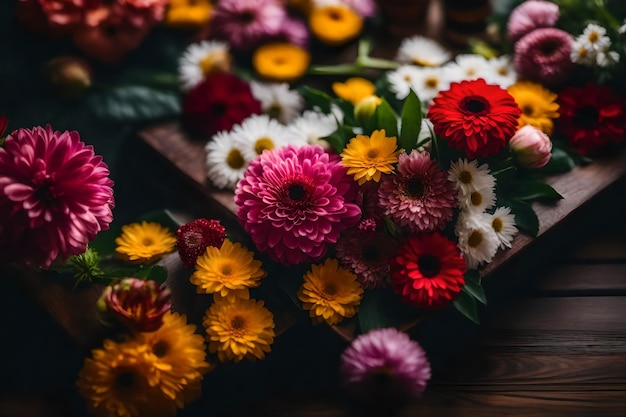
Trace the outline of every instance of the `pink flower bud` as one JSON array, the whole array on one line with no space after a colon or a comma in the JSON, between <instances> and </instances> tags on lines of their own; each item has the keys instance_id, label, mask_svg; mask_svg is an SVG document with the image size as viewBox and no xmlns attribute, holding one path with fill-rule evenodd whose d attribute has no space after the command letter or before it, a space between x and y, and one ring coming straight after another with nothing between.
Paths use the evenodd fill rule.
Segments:
<instances>
[{"instance_id":1,"label":"pink flower bud","mask_svg":"<svg viewBox=\"0 0 626 417\"><path fill-rule=\"evenodd\" d=\"M542 131L530 125L525 125L519 129L509 142L509 147L514 153L518 162L523 166L529 168L539 168L545 166L550 159L551 155L552 143L549 137Z\"/></svg>"},{"instance_id":2,"label":"pink flower bud","mask_svg":"<svg viewBox=\"0 0 626 417\"><path fill-rule=\"evenodd\" d=\"M162 324L163 315L171 309L171 293L169 289L160 287L155 281L132 278L125 278L118 283L107 287L103 292L97 303L98 311L102 320L108 324L119 323L134 332L149 332L157 330Z\"/></svg>"},{"instance_id":3,"label":"pink flower bud","mask_svg":"<svg viewBox=\"0 0 626 417\"><path fill-rule=\"evenodd\" d=\"M513 42L515 42L535 29L549 27L553 27L558 19L560 14L559 6L549 1L537 0L527 0L519 5L512 11L508 20L507 29L508 38Z\"/></svg>"}]
</instances>

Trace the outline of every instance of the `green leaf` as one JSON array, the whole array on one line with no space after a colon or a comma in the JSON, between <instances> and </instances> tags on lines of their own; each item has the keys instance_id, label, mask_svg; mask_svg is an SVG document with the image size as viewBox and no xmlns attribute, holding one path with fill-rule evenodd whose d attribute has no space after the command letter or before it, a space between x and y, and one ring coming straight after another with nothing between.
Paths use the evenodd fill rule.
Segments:
<instances>
[{"instance_id":1,"label":"green leaf","mask_svg":"<svg viewBox=\"0 0 626 417\"><path fill-rule=\"evenodd\" d=\"M351 126L343 125L330 135L320 139L326 140L333 148L337 153L341 153L345 147L348 141L354 136L353 129Z\"/></svg>"},{"instance_id":2,"label":"green leaf","mask_svg":"<svg viewBox=\"0 0 626 417\"><path fill-rule=\"evenodd\" d=\"M528 234L533 237L536 237L539 231L539 220L534 210L530 204L524 201L513 199L510 202L510 207L512 212L515 216L515 222L517 227L523 232Z\"/></svg>"},{"instance_id":3,"label":"green leaf","mask_svg":"<svg viewBox=\"0 0 626 417\"><path fill-rule=\"evenodd\" d=\"M551 175L568 172L576 166L576 161L569 153L562 149L557 147L553 147L552 152L551 158L548 163L545 167L541 168L541 172L548 175Z\"/></svg>"},{"instance_id":4,"label":"green leaf","mask_svg":"<svg viewBox=\"0 0 626 417\"><path fill-rule=\"evenodd\" d=\"M392 108L387 101L383 98L380 103L376 110L372 119L375 124L371 131L375 130L384 129L387 137L398 136L398 117Z\"/></svg>"},{"instance_id":5,"label":"green leaf","mask_svg":"<svg viewBox=\"0 0 626 417\"><path fill-rule=\"evenodd\" d=\"M401 120L401 130L399 144L400 147L405 149L408 154L409 152L417 146L417 140L420 133L422 117L422 112L420 100L414 91L411 89L402 109Z\"/></svg>"},{"instance_id":6,"label":"green leaf","mask_svg":"<svg viewBox=\"0 0 626 417\"><path fill-rule=\"evenodd\" d=\"M323 113L328 114L331 112L331 103L333 99L330 95L320 90L318 90L308 86L302 86L300 89L300 93L308 104L308 108L318 107Z\"/></svg>"},{"instance_id":7,"label":"green leaf","mask_svg":"<svg viewBox=\"0 0 626 417\"><path fill-rule=\"evenodd\" d=\"M178 116L181 112L180 96L176 90L163 90L142 86L119 86L109 90L95 93L87 99L86 104L97 118L103 121L112 122L140 122Z\"/></svg>"},{"instance_id":8,"label":"green leaf","mask_svg":"<svg viewBox=\"0 0 626 417\"><path fill-rule=\"evenodd\" d=\"M168 270L164 267L160 265L153 265L152 267L151 265L149 272L146 279L154 281L160 284L162 284L167 280L168 276Z\"/></svg>"},{"instance_id":9,"label":"green leaf","mask_svg":"<svg viewBox=\"0 0 626 417\"><path fill-rule=\"evenodd\" d=\"M511 192L511 197L523 200L531 200L539 198L556 199L562 199L563 197L552 187L546 183L541 181L518 181L513 184L513 189Z\"/></svg>"},{"instance_id":10,"label":"green leaf","mask_svg":"<svg viewBox=\"0 0 626 417\"><path fill-rule=\"evenodd\" d=\"M465 292L461 292L454 301L453 304L458 311L473 322L479 324L478 310L477 307L476 300L471 296Z\"/></svg>"},{"instance_id":11,"label":"green leaf","mask_svg":"<svg viewBox=\"0 0 626 417\"><path fill-rule=\"evenodd\" d=\"M480 276L476 270L468 270L465 275L465 284L463 288L463 291L484 305L488 304L487 303L487 299L481 284Z\"/></svg>"}]
</instances>

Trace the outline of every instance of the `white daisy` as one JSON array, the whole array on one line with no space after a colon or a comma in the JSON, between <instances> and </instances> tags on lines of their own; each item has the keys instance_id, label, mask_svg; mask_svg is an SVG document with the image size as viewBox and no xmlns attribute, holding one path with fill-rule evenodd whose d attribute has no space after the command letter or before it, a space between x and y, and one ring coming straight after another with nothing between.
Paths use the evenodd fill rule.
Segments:
<instances>
[{"instance_id":1,"label":"white daisy","mask_svg":"<svg viewBox=\"0 0 626 417\"><path fill-rule=\"evenodd\" d=\"M231 132L233 139L247 160L251 160L255 158L265 150L273 150L288 145L292 136L289 132L288 128L266 115L252 115L246 119L239 125L235 125Z\"/></svg>"},{"instance_id":2,"label":"white daisy","mask_svg":"<svg viewBox=\"0 0 626 417\"><path fill-rule=\"evenodd\" d=\"M497 252L499 241L497 236L487 217L483 216L479 213L462 213L458 219L455 228L455 232L458 238L458 246L464 258L469 269L474 269L484 262L490 262Z\"/></svg>"},{"instance_id":3,"label":"white daisy","mask_svg":"<svg viewBox=\"0 0 626 417\"><path fill-rule=\"evenodd\" d=\"M594 65L596 61L597 51L593 48L589 46L587 41L581 37L577 37L572 44L572 50L570 56L572 62L578 64L590 66Z\"/></svg>"},{"instance_id":4,"label":"white daisy","mask_svg":"<svg viewBox=\"0 0 626 417\"><path fill-rule=\"evenodd\" d=\"M304 101L301 95L295 90L290 90L288 83L263 83L253 80L250 84L253 96L261 102L262 111L266 114L284 124L288 124L297 117L298 117L304 106Z\"/></svg>"},{"instance_id":5,"label":"white daisy","mask_svg":"<svg viewBox=\"0 0 626 417\"><path fill-rule=\"evenodd\" d=\"M417 35L412 37L403 39L398 49L396 59L399 62L405 64L411 64L419 66L432 67L440 66L451 59L451 53L434 40L421 36Z\"/></svg>"},{"instance_id":6,"label":"white daisy","mask_svg":"<svg viewBox=\"0 0 626 417\"><path fill-rule=\"evenodd\" d=\"M588 47L595 49L597 51L602 51L606 50L610 47L611 43L610 38L606 34L606 29L601 26L596 24L590 23L583 31L582 35L578 38L588 43Z\"/></svg>"},{"instance_id":7,"label":"white daisy","mask_svg":"<svg viewBox=\"0 0 626 417\"><path fill-rule=\"evenodd\" d=\"M620 56L616 51L609 51L608 49L603 51L598 51L596 58L596 62L598 66L603 67L611 66L619 62Z\"/></svg>"},{"instance_id":8,"label":"white daisy","mask_svg":"<svg viewBox=\"0 0 626 417\"><path fill-rule=\"evenodd\" d=\"M425 67L423 68L417 68L416 77L413 82L413 88L420 99L425 105L426 108L432 103L432 99L436 97L440 91L447 90L450 85L449 80L445 76L445 72L438 68L433 68Z\"/></svg>"},{"instance_id":9,"label":"white daisy","mask_svg":"<svg viewBox=\"0 0 626 417\"><path fill-rule=\"evenodd\" d=\"M217 69L224 70L224 66L230 67L230 57L227 43L219 41L204 41L189 45L185 51L179 59L178 65L179 73L179 81L181 86L181 90L186 91L190 90L203 80L205 76L213 72Z\"/></svg>"},{"instance_id":10,"label":"white daisy","mask_svg":"<svg viewBox=\"0 0 626 417\"><path fill-rule=\"evenodd\" d=\"M307 110L288 127L290 133L294 136L297 143L308 144L318 144L329 150L330 145L327 141L322 139L332 134L338 127L336 116L333 114L326 114L317 111Z\"/></svg>"},{"instance_id":11,"label":"white daisy","mask_svg":"<svg viewBox=\"0 0 626 417\"><path fill-rule=\"evenodd\" d=\"M458 199L460 208L465 211L476 213L481 213L494 206L496 198L494 187L485 187L465 192L459 189Z\"/></svg>"},{"instance_id":12,"label":"white daisy","mask_svg":"<svg viewBox=\"0 0 626 417\"><path fill-rule=\"evenodd\" d=\"M488 188L494 189L495 185L495 177L490 174L489 166L486 163L479 166L477 160L468 161L467 159L459 158L457 162L452 162L449 171L449 180L453 182L460 191L465 194L477 190Z\"/></svg>"},{"instance_id":13,"label":"white daisy","mask_svg":"<svg viewBox=\"0 0 626 417\"><path fill-rule=\"evenodd\" d=\"M499 248L511 247L511 243L518 231L517 227L515 225L515 215L511 213L510 208L506 207L500 207L495 210L493 214L488 214L491 225L494 230L499 241Z\"/></svg>"},{"instance_id":14,"label":"white daisy","mask_svg":"<svg viewBox=\"0 0 626 417\"><path fill-rule=\"evenodd\" d=\"M498 57L492 58L487 61L488 62L489 70L484 78L489 83L499 85L501 88L506 89L515 83L517 79L517 74L510 56L506 55L503 55Z\"/></svg>"},{"instance_id":15,"label":"white daisy","mask_svg":"<svg viewBox=\"0 0 626 417\"><path fill-rule=\"evenodd\" d=\"M475 54L461 54L456 57L454 62L451 62L443 66L446 76L451 82L455 81L472 80L480 78L484 78L488 76L490 70L490 66L486 58L481 55Z\"/></svg>"},{"instance_id":16,"label":"white daisy","mask_svg":"<svg viewBox=\"0 0 626 417\"><path fill-rule=\"evenodd\" d=\"M207 176L215 187L222 188L234 189L238 181L242 178L247 168L249 160L245 158L240 148L236 145L230 132L223 131L215 134L205 147L207 153L206 162L208 171Z\"/></svg>"},{"instance_id":17,"label":"white daisy","mask_svg":"<svg viewBox=\"0 0 626 417\"><path fill-rule=\"evenodd\" d=\"M390 89L398 100L404 100L409 94L410 90L415 88L416 83L420 76L418 67L411 65L403 65L396 69L387 73L387 79L390 85Z\"/></svg>"}]
</instances>

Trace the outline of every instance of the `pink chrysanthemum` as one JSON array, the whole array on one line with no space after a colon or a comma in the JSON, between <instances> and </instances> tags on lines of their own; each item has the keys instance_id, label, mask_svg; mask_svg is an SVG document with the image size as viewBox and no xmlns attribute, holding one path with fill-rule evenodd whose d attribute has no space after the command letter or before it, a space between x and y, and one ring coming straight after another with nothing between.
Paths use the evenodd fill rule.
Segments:
<instances>
[{"instance_id":1,"label":"pink chrysanthemum","mask_svg":"<svg viewBox=\"0 0 626 417\"><path fill-rule=\"evenodd\" d=\"M358 229L352 229L344 233L336 245L337 256L343 264L351 269L357 277L363 288L368 289L375 288L383 285L388 281L390 274L390 260L395 254L396 245L396 240L389 235L383 232L363 232Z\"/></svg>"},{"instance_id":2,"label":"pink chrysanthemum","mask_svg":"<svg viewBox=\"0 0 626 417\"><path fill-rule=\"evenodd\" d=\"M283 22L280 29L277 34L271 37L272 40L283 41L299 46L306 49L308 47L309 39L309 32L305 23L299 19L288 17Z\"/></svg>"},{"instance_id":3,"label":"pink chrysanthemum","mask_svg":"<svg viewBox=\"0 0 626 417\"><path fill-rule=\"evenodd\" d=\"M238 206L238 219L260 251L268 253L273 259L286 265L295 264L309 260L318 261L326 254L328 244L336 243L342 231L356 224L361 216L361 209L353 202L356 196L355 182L348 176L338 156L325 153L322 147L309 145L300 147L290 145L271 151L265 151L256 159L250 162L243 179L239 181L235 193L235 202Z\"/></svg>"},{"instance_id":4,"label":"pink chrysanthemum","mask_svg":"<svg viewBox=\"0 0 626 417\"><path fill-rule=\"evenodd\" d=\"M413 232L422 232L443 229L448 221L452 218L453 210L457 203L455 185L448 180L446 172L440 169L436 162L431 160L428 152L420 152L414 149L410 155L400 153L396 174L386 176L381 182L379 190L379 203L384 210L386 215L403 227Z\"/></svg>"},{"instance_id":5,"label":"pink chrysanthemum","mask_svg":"<svg viewBox=\"0 0 626 417\"><path fill-rule=\"evenodd\" d=\"M214 36L227 40L234 49L247 50L252 48L264 40L279 33L287 15L283 6L276 0L220 0L213 9L211 17L211 32Z\"/></svg>"},{"instance_id":6,"label":"pink chrysanthemum","mask_svg":"<svg viewBox=\"0 0 626 417\"><path fill-rule=\"evenodd\" d=\"M54 132L51 127L46 128L20 129L7 136L4 147L0 149L0 246L0 256L9 260L48 268L57 258L62 259L84 252L89 241L93 240L98 232L108 229L112 216L113 199L112 182L109 178L109 171L101 157L94 154L93 148L82 143L77 132Z\"/></svg>"},{"instance_id":7,"label":"pink chrysanthemum","mask_svg":"<svg viewBox=\"0 0 626 417\"><path fill-rule=\"evenodd\" d=\"M367 402L375 403L382 399L388 401L403 400L409 397L421 397L431 376L431 368L426 354L420 345L415 341L411 340L407 334L394 328L374 329L356 338L346 350L342 353L340 369L343 385L351 392L356 393Z\"/></svg>"},{"instance_id":8,"label":"pink chrysanthemum","mask_svg":"<svg viewBox=\"0 0 626 417\"><path fill-rule=\"evenodd\" d=\"M534 30L523 37L515 44L514 61L515 69L521 77L553 86L563 84L568 78L573 66L570 56L572 49L573 38L568 32L555 28L540 28Z\"/></svg>"},{"instance_id":9,"label":"pink chrysanthemum","mask_svg":"<svg viewBox=\"0 0 626 417\"><path fill-rule=\"evenodd\" d=\"M510 41L515 42L535 29L539 28L554 27L559 17L560 13L559 6L553 2L541 0L527 0L522 3L513 10L510 15L507 24L507 35Z\"/></svg>"}]
</instances>

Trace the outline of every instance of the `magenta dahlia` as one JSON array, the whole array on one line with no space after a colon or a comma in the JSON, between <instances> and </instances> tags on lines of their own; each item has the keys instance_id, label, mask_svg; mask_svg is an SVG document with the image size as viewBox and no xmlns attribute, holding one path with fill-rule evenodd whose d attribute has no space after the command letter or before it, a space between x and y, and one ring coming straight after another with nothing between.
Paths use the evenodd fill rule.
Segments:
<instances>
[{"instance_id":1,"label":"magenta dahlia","mask_svg":"<svg viewBox=\"0 0 626 417\"><path fill-rule=\"evenodd\" d=\"M411 340L407 334L394 328L384 328L370 331L357 337L341 355L340 371L343 385L349 392L357 394L361 398L369 403L400 401L412 397L420 397L423 393L431 376L430 364L425 352L418 342Z\"/></svg>"},{"instance_id":2,"label":"magenta dahlia","mask_svg":"<svg viewBox=\"0 0 626 417\"><path fill-rule=\"evenodd\" d=\"M337 243L335 248L337 253L337 257L343 264L351 269L357 277L363 288L367 289L379 287L387 283L390 276L390 260L395 254L395 250L397 246L396 239L384 232L364 232L357 229L352 229L345 232Z\"/></svg>"},{"instance_id":3,"label":"magenta dahlia","mask_svg":"<svg viewBox=\"0 0 626 417\"><path fill-rule=\"evenodd\" d=\"M514 46L514 68L521 77L552 86L563 85L567 80L574 66L570 57L572 49L573 39L569 33L557 28L538 28L525 35Z\"/></svg>"},{"instance_id":4,"label":"magenta dahlia","mask_svg":"<svg viewBox=\"0 0 626 417\"><path fill-rule=\"evenodd\" d=\"M428 118L433 124L435 133L453 147L462 151L471 159L477 156L486 157L496 155L516 131L521 111L514 98L504 89L497 85L486 83L484 79L480 79L462 81L459 83L453 82L448 90L440 92L429 109Z\"/></svg>"},{"instance_id":5,"label":"magenta dahlia","mask_svg":"<svg viewBox=\"0 0 626 417\"><path fill-rule=\"evenodd\" d=\"M285 7L277 0L219 0L215 6L211 15L210 31L213 36L227 41L234 49L249 50L268 38L278 34L287 17Z\"/></svg>"},{"instance_id":6,"label":"magenta dahlia","mask_svg":"<svg viewBox=\"0 0 626 417\"><path fill-rule=\"evenodd\" d=\"M56 259L62 259L84 252L88 243L95 238L97 233L107 229L112 219L112 209L114 204L112 187L113 183L109 178L109 171L101 157L94 154L93 148L82 143L77 132L57 132L49 126L30 129L18 129L6 137L4 147L0 149L0 245L0 257L10 261L48 268Z\"/></svg>"},{"instance_id":7,"label":"magenta dahlia","mask_svg":"<svg viewBox=\"0 0 626 417\"><path fill-rule=\"evenodd\" d=\"M560 10L558 5L550 1L538 0L526 0L512 10L507 22L507 37L513 42L515 42L525 35L538 28L545 27L554 27L560 15Z\"/></svg>"},{"instance_id":8,"label":"magenta dahlia","mask_svg":"<svg viewBox=\"0 0 626 417\"><path fill-rule=\"evenodd\" d=\"M338 156L326 153L321 146L306 145L301 147L289 146L265 152L250 162L243 179L238 182L235 194L239 220L260 251L267 253L275 260L287 266L305 261L319 261L326 253L328 245L337 242L342 231L356 224L359 220L361 213L359 206L353 202L356 196L356 184L347 173Z\"/></svg>"},{"instance_id":9,"label":"magenta dahlia","mask_svg":"<svg viewBox=\"0 0 626 417\"><path fill-rule=\"evenodd\" d=\"M447 173L441 169L435 161L431 160L428 152L420 152L414 149L410 155L400 153L396 174L387 176L382 180L378 192L380 205L384 210L386 215L403 227L413 232L423 232L443 229L452 216L457 203L456 197L457 193L453 183L449 181Z\"/></svg>"}]
</instances>

